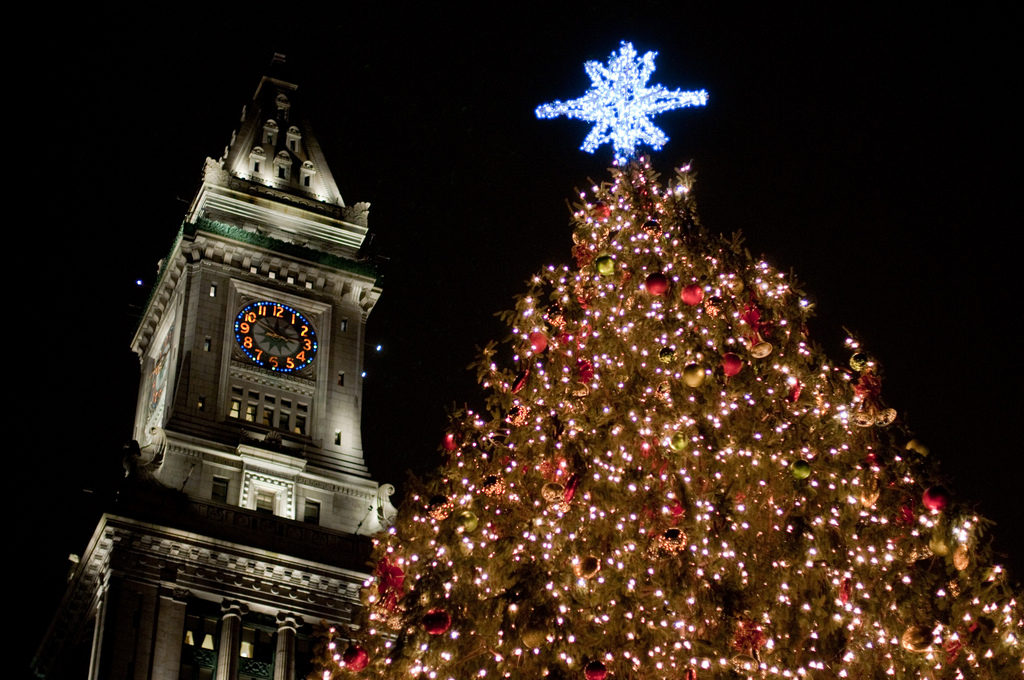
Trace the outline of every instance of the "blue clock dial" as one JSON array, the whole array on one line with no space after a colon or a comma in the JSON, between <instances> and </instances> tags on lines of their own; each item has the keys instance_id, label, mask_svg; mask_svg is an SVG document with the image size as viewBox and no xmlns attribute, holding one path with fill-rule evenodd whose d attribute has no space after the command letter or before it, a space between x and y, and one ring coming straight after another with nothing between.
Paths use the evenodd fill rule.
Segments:
<instances>
[{"instance_id":1,"label":"blue clock dial","mask_svg":"<svg viewBox=\"0 0 1024 680\"><path fill-rule=\"evenodd\" d=\"M290 373L300 370L310 365L315 357L318 347L314 326L301 312L287 305L271 301L259 301L248 304L238 312L234 325L236 341L242 352L255 364L274 371Z\"/></svg>"}]
</instances>

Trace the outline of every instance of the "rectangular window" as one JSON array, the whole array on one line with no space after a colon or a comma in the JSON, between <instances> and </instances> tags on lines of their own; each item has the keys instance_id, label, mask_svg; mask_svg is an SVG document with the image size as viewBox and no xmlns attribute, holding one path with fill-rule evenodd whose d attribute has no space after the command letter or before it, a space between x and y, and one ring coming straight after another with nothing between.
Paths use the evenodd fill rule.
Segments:
<instances>
[{"instance_id":1,"label":"rectangular window","mask_svg":"<svg viewBox=\"0 0 1024 680\"><path fill-rule=\"evenodd\" d=\"M274 271L269 271L267 276L271 279L276 279L278 274Z\"/></svg>"},{"instance_id":2,"label":"rectangular window","mask_svg":"<svg viewBox=\"0 0 1024 680\"><path fill-rule=\"evenodd\" d=\"M229 413L229 418L239 418L241 413L241 401L238 399L231 399L231 407Z\"/></svg>"},{"instance_id":3,"label":"rectangular window","mask_svg":"<svg viewBox=\"0 0 1024 680\"><path fill-rule=\"evenodd\" d=\"M222 503L227 503L228 486L229 482L228 478L219 477L214 477L213 482L211 498L214 501Z\"/></svg>"},{"instance_id":4,"label":"rectangular window","mask_svg":"<svg viewBox=\"0 0 1024 680\"><path fill-rule=\"evenodd\" d=\"M200 396L197 402L197 407L199 411L204 411L205 409L205 405L206 397L204 396Z\"/></svg>"},{"instance_id":5,"label":"rectangular window","mask_svg":"<svg viewBox=\"0 0 1024 680\"><path fill-rule=\"evenodd\" d=\"M274 505L275 495L269 491L261 491L257 491L255 501L255 510L262 513L273 514L274 510Z\"/></svg>"},{"instance_id":6,"label":"rectangular window","mask_svg":"<svg viewBox=\"0 0 1024 680\"><path fill-rule=\"evenodd\" d=\"M334 442L336 446L340 446L341 444L341 431L336 429Z\"/></svg>"},{"instance_id":7,"label":"rectangular window","mask_svg":"<svg viewBox=\"0 0 1024 680\"><path fill-rule=\"evenodd\" d=\"M347 331L348 319L344 317L341 321L341 329L342 333Z\"/></svg>"},{"instance_id":8,"label":"rectangular window","mask_svg":"<svg viewBox=\"0 0 1024 680\"><path fill-rule=\"evenodd\" d=\"M311 176L307 175L304 178L304 186L309 187L310 185L310 177Z\"/></svg>"},{"instance_id":9,"label":"rectangular window","mask_svg":"<svg viewBox=\"0 0 1024 680\"><path fill-rule=\"evenodd\" d=\"M285 171L284 167L278 167L278 178L285 178Z\"/></svg>"},{"instance_id":10,"label":"rectangular window","mask_svg":"<svg viewBox=\"0 0 1024 680\"><path fill-rule=\"evenodd\" d=\"M314 501L306 500L304 507L304 522L311 524L318 525L320 517L320 504Z\"/></svg>"},{"instance_id":11,"label":"rectangular window","mask_svg":"<svg viewBox=\"0 0 1024 680\"><path fill-rule=\"evenodd\" d=\"M344 386L345 384L345 373L343 372L339 372L338 377L338 386Z\"/></svg>"},{"instance_id":12,"label":"rectangular window","mask_svg":"<svg viewBox=\"0 0 1024 680\"><path fill-rule=\"evenodd\" d=\"M257 405L253 403L248 403L246 406L245 416L245 420L249 422L255 422L256 418L257 410Z\"/></svg>"},{"instance_id":13,"label":"rectangular window","mask_svg":"<svg viewBox=\"0 0 1024 680\"><path fill-rule=\"evenodd\" d=\"M277 426L280 429L288 430L289 424L290 415L287 411L282 411L279 415Z\"/></svg>"},{"instance_id":14,"label":"rectangular window","mask_svg":"<svg viewBox=\"0 0 1024 680\"><path fill-rule=\"evenodd\" d=\"M211 338L206 337L204 341L204 351L209 352L211 348Z\"/></svg>"},{"instance_id":15,"label":"rectangular window","mask_svg":"<svg viewBox=\"0 0 1024 680\"><path fill-rule=\"evenodd\" d=\"M263 413L262 424L269 427L273 427L274 423L274 409L264 407Z\"/></svg>"},{"instance_id":16,"label":"rectangular window","mask_svg":"<svg viewBox=\"0 0 1024 680\"><path fill-rule=\"evenodd\" d=\"M209 291L209 296L212 297L216 297L216 291L217 289L216 284L211 284Z\"/></svg>"},{"instance_id":17,"label":"rectangular window","mask_svg":"<svg viewBox=\"0 0 1024 680\"><path fill-rule=\"evenodd\" d=\"M295 419L295 423L294 432L298 434L305 435L306 433L306 416L302 415L296 415Z\"/></svg>"},{"instance_id":18,"label":"rectangular window","mask_svg":"<svg viewBox=\"0 0 1024 680\"><path fill-rule=\"evenodd\" d=\"M313 288L313 284L312 281L306 281L305 284L305 288L307 289L311 289Z\"/></svg>"},{"instance_id":19,"label":"rectangular window","mask_svg":"<svg viewBox=\"0 0 1024 680\"><path fill-rule=\"evenodd\" d=\"M256 631L252 628L244 627L242 631L242 636L240 648L240 657L250 659L254 658L255 648L255 637Z\"/></svg>"},{"instance_id":20,"label":"rectangular window","mask_svg":"<svg viewBox=\"0 0 1024 680\"><path fill-rule=\"evenodd\" d=\"M289 275L286 280L287 280L287 283L292 284L296 283L294 277Z\"/></svg>"},{"instance_id":21,"label":"rectangular window","mask_svg":"<svg viewBox=\"0 0 1024 680\"><path fill-rule=\"evenodd\" d=\"M258 161L254 162L254 173L259 173L260 171L260 164Z\"/></svg>"},{"instance_id":22,"label":"rectangular window","mask_svg":"<svg viewBox=\"0 0 1024 680\"><path fill-rule=\"evenodd\" d=\"M296 142L293 138L293 140L290 140L289 144L292 151L296 151Z\"/></svg>"}]
</instances>

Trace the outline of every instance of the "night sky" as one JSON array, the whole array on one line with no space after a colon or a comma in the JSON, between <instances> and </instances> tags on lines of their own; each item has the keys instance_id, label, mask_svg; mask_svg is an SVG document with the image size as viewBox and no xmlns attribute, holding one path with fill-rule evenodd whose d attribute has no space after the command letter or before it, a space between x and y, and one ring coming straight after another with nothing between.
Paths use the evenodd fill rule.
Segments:
<instances>
[{"instance_id":1,"label":"night sky","mask_svg":"<svg viewBox=\"0 0 1024 680\"><path fill-rule=\"evenodd\" d=\"M39 604L23 627L29 658L61 596L68 552L81 552L120 469L121 446L131 435L139 363L128 347L141 308L199 182L205 157L219 157L274 52L284 52L345 202L370 201L371 247L384 272L383 296L368 320L368 342L384 349L368 356L363 411L364 452L376 481L401 484L405 468L424 473L436 466L446 410L454 404L482 407L482 393L466 368L482 345L507 333L493 314L509 308L531 274L546 264L571 262L568 198L608 176L609 146L592 156L579 151L588 123L534 118L537 104L580 97L589 85L582 62L607 59L623 39L659 54L652 84L710 91L709 106L666 113L655 120L671 139L652 161L665 177L692 158L702 223L714 232L743 231L748 249L796 276L818 310L810 334L832 357L845 362L844 327L854 332L884 367L883 398L931 449L950 488L996 522L996 547L1021 576L1024 562L1019 429L1021 369L1017 272L1020 227L1017 108L1011 108L1011 19L958 5L957 13L844 3L810 11L681 3L576 3L581 14L469 5L447 13L427 2L411 12L380 2L375 9L283 10L280 5L191 14L147 5L146 16L72 15L43 42L61 66L32 78L24 111L39 110L44 121L12 136L40 134L48 157L35 173L41 216L23 227L27 266L49 281L36 289L39 308L65 310L48 322L53 336L77 336L29 381L40 385L30 411L42 448L24 455L44 462L51 495L25 498L32 561L28 578Z\"/></svg>"}]
</instances>

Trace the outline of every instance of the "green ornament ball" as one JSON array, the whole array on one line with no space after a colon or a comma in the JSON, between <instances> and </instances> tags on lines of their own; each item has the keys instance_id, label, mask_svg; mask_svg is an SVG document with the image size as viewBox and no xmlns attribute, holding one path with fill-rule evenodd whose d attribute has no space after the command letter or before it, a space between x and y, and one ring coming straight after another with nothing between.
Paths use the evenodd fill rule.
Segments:
<instances>
[{"instance_id":1,"label":"green ornament ball","mask_svg":"<svg viewBox=\"0 0 1024 680\"><path fill-rule=\"evenodd\" d=\"M595 263L598 272L604 276L611 276L615 270L615 264L612 257L604 255L597 258Z\"/></svg>"},{"instance_id":2,"label":"green ornament ball","mask_svg":"<svg viewBox=\"0 0 1024 680\"><path fill-rule=\"evenodd\" d=\"M798 460L791 465L791 473L795 479L805 479L810 476L812 469L810 463L804 460Z\"/></svg>"},{"instance_id":3,"label":"green ornament ball","mask_svg":"<svg viewBox=\"0 0 1024 680\"><path fill-rule=\"evenodd\" d=\"M459 529L465 532L472 532L478 527L478 518L476 514L468 510L464 510L455 515L455 521Z\"/></svg>"},{"instance_id":4,"label":"green ornament ball","mask_svg":"<svg viewBox=\"0 0 1024 680\"><path fill-rule=\"evenodd\" d=\"M670 439L670 448L676 452L681 452L686 449L687 439L684 433L680 432L676 432Z\"/></svg>"},{"instance_id":5,"label":"green ornament ball","mask_svg":"<svg viewBox=\"0 0 1024 680\"><path fill-rule=\"evenodd\" d=\"M682 376L684 383L690 387L695 388L701 386L705 380L706 374L704 368L696 364L689 364L684 369Z\"/></svg>"}]
</instances>

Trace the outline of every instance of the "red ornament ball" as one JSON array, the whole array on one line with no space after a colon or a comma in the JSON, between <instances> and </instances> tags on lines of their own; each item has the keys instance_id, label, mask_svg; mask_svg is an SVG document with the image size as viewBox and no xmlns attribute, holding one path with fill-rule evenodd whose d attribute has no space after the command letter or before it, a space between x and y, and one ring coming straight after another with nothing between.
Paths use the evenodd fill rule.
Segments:
<instances>
[{"instance_id":1,"label":"red ornament ball","mask_svg":"<svg viewBox=\"0 0 1024 680\"><path fill-rule=\"evenodd\" d=\"M584 673L586 680L605 680L608 674L607 669L603 663L599 661L592 661L584 668Z\"/></svg>"},{"instance_id":2,"label":"red ornament ball","mask_svg":"<svg viewBox=\"0 0 1024 680\"><path fill-rule=\"evenodd\" d=\"M693 306L700 304L703 299L703 288L698 284L691 284L683 288L681 298L685 304Z\"/></svg>"},{"instance_id":3,"label":"red ornament ball","mask_svg":"<svg viewBox=\"0 0 1024 680\"><path fill-rule=\"evenodd\" d=\"M659 296L663 295L667 292L669 284L667 277L663 274L659 273L652 273L647 278L645 282L645 287L648 293Z\"/></svg>"},{"instance_id":4,"label":"red ornament ball","mask_svg":"<svg viewBox=\"0 0 1024 680\"><path fill-rule=\"evenodd\" d=\"M548 341L547 337L542 333L537 331L529 334L529 339L531 350L536 354L543 352L547 347Z\"/></svg>"},{"instance_id":5,"label":"red ornament ball","mask_svg":"<svg viewBox=\"0 0 1024 680\"><path fill-rule=\"evenodd\" d=\"M342 656L342 661L346 669L354 672L358 672L363 670L367 667L369 659L368 654L364 648L354 645L347 648Z\"/></svg>"},{"instance_id":6,"label":"red ornament ball","mask_svg":"<svg viewBox=\"0 0 1024 680\"><path fill-rule=\"evenodd\" d=\"M734 353L728 353L723 356L722 363L724 374L730 377L739 373L743 367L743 362L741 358Z\"/></svg>"},{"instance_id":7,"label":"red ornament ball","mask_svg":"<svg viewBox=\"0 0 1024 680\"><path fill-rule=\"evenodd\" d=\"M951 496L947 489L942 486L934 486L927 489L923 494L922 501L926 508L932 511L936 512L944 510L951 503Z\"/></svg>"},{"instance_id":8,"label":"red ornament ball","mask_svg":"<svg viewBox=\"0 0 1024 680\"><path fill-rule=\"evenodd\" d=\"M449 451L455 451L458 447L458 442L456 437L454 433L447 433L444 437L442 443L444 450Z\"/></svg>"},{"instance_id":9,"label":"red ornament ball","mask_svg":"<svg viewBox=\"0 0 1024 680\"><path fill-rule=\"evenodd\" d=\"M592 211L594 218L601 220L606 220L610 218L611 210L607 204L601 201L597 201L593 206Z\"/></svg>"},{"instance_id":10,"label":"red ornament ball","mask_svg":"<svg viewBox=\"0 0 1024 680\"><path fill-rule=\"evenodd\" d=\"M449 614L443 610L433 610L424 616L422 622L424 628L427 633L431 635L440 635L446 632L449 628L451 624L451 619Z\"/></svg>"}]
</instances>

